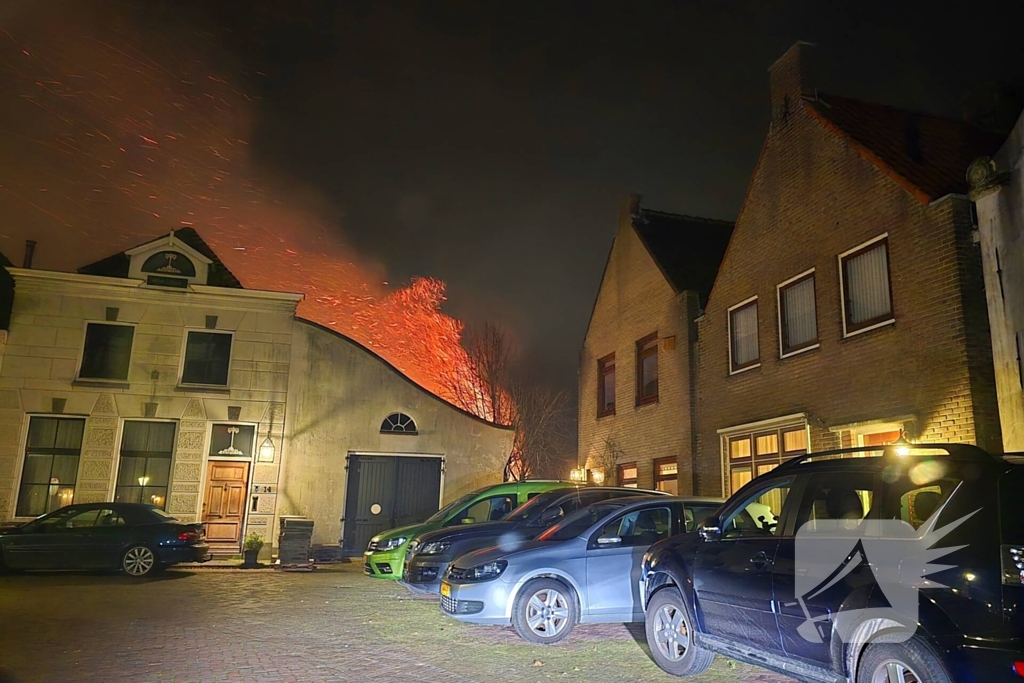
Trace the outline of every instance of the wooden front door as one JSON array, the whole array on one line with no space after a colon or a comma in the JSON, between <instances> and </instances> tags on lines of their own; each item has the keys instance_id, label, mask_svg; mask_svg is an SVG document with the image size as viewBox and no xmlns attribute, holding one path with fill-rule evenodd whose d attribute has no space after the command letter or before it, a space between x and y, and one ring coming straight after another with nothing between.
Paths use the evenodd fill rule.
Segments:
<instances>
[{"instance_id":1,"label":"wooden front door","mask_svg":"<svg viewBox=\"0 0 1024 683\"><path fill-rule=\"evenodd\" d=\"M208 465L207 483L203 505L203 521L206 526L206 539L212 544L231 544L238 545L244 518L249 462L210 461Z\"/></svg>"}]
</instances>

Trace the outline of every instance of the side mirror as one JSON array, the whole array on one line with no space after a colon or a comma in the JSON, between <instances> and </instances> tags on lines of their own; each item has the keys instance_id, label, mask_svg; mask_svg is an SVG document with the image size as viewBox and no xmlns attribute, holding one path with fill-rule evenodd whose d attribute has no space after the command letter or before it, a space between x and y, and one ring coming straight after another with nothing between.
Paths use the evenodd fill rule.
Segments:
<instances>
[{"instance_id":1,"label":"side mirror","mask_svg":"<svg viewBox=\"0 0 1024 683\"><path fill-rule=\"evenodd\" d=\"M461 520L462 525L463 524L472 524L476 522L475 518L471 517L466 517Z\"/></svg>"},{"instance_id":2,"label":"side mirror","mask_svg":"<svg viewBox=\"0 0 1024 683\"><path fill-rule=\"evenodd\" d=\"M620 536L602 536L597 539L598 546L605 546L618 545L622 543L622 540Z\"/></svg>"},{"instance_id":3,"label":"side mirror","mask_svg":"<svg viewBox=\"0 0 1024 683\"><path fill-rule=\"evenodd\" d=\"M548 508L541 514L540 519L541 522L549 523L554 521L558 519L562 516L561 509L557 507L552 508Z\"/></svg>"},{"instance_id":4,"label":"side mirror","mask_svg":"<svg viewBox=\"0 0 1024 683\"><path fill-rule=\"evenodd\" d=\"M706 542L712 542L720 540L721 536L721 520L715 517L711 517L704 520L699 527L698 532L701 539Z\"/></svg>"}]
</instances>

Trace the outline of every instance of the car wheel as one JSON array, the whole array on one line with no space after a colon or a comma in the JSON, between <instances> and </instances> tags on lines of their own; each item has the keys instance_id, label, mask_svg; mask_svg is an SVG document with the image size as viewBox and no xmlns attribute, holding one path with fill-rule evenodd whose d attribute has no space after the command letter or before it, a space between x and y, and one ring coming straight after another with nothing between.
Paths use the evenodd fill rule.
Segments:
<instances>
[{"instance_id":1,"label":"car wheel","mask_svg":"<svg viewBox=\"0 0 1024 683\"><path fill-rule=\"evenodd\" d=\"M715 657L714 653L699 646L694 639L695 630L693 626L692 612L679 591L674 588L666 588L656 592L648 605L645 622L646 639L654 661L665 671L676 676L684 677L695 676L704 672L710 667Z\"/></svg>"},{"instance_id":2,"label":"car wheel","mask_svg":"<svg viewBox=\"0 0 1024 683\"><path fill-rule=\"evenodd\" d=\"M143 577L152 574L159 570L159 564L153 551L148 547L144 545L134 545L127 549L122 556L121 567L124 572L130 576L137 577Z\"/></svg>"},{"instance_id":3,"label":"car wheel","mask_svg":"<svg viewBox=\"0 0 1024 683\"><path fill-rule=\"evenodd\" d=\"M573 591L560 581L549 579L539 579L527 583L519 593L513 611L512 623L516 631L523 639L536 644L553 644L561 641L574 629L578 616L578 611L576 597Z\"/></svg>"},{"instance_id":4,"label":"car wheel","mask_svg":"<svg viewBox=\"0 0 1024 683\"><path fill-rule=\"evenodd\" d=\"M951 683L950 677L935 654L926 646L918 640L912 639L902 643L875 643L868 646L861 658L856 679L856 683Z\"/></svg>"}]
</instances>

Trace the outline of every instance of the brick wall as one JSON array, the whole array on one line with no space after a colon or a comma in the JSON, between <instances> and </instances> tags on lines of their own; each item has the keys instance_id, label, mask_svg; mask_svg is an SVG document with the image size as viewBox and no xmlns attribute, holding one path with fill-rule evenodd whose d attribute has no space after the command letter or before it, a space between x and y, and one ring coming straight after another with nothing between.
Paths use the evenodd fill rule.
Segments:
<instances>
[{"instance_id":1,"label":"brick wall","mask_svg":"<svg viewBox=\"0 0 1024 683\"><path fill-rule=\"evenodd\" d=\"M632 227L630 216L630 203L627 199L620 212L619 224L580 357L579 402L579 461L591 468L605 469L606 483L616 483L616 464L636 462L638 467L638 485L643 488L654 487L653 460L673 456L679 464L679 493L691 491L692 432L690 426L690 348L694 335L691 322L697 314L697 294L688 292L677 294L663 275ZM659 399L657 403L640 406L635 404L636 363L635 342L655 332L659 338ZM616 359L616 414L597 418L597 361L614 351Z\"/></svg>"},{"instance_id":2,"label":"brick wall","mask_svg":"<svg viewBox=\"0 0 1024 683\"><path fill-rule=\"evenodd\" d=\"M772 124L727 252L703 317L698 322L698 493L719 494L721 486L720 428L801 412L808 413L812 450L842 445L843 436L831 429L841 425L915 415L913 438L970 442L1000 450L979 256L971 240L968 199L950 196L925 206L807 113L801 101L800 48L796 46L772 67ZM887 232L895 324L844 339L840 299L838 254ZM780 360L776 285L811 268L816 268L816 297L819 349ZM759 298L758 325L761 367L729 376L727 308L756 294Z\"/></svg>"}]
</instances>

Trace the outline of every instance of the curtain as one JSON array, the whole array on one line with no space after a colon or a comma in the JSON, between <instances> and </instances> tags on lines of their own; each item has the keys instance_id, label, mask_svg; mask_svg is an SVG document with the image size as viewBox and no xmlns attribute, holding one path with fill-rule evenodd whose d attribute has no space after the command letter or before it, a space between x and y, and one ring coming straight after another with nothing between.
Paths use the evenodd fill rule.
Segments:
<instances>
[{"instance_id":1,"label":"curtain","mask_svg":"<svg viewBox=\"0 0 1024 683\"><path fill-rule=\"evenodd\" d=\"M732 346L733 362L735 366L742 366L757 360L759 356L757 329L757 302L731 312L732 324Z\"/></svg>"},{"instance_id":2,"label":"curtain","mask_svg":"<svg viewBox=\"0 0 1024 683\"><path fill-rule=\"evenodd\" d=\"M891 301L889 285L887 253L887 245L883 243L876 247L844 262L847 311L848 323L856 325L891 314Z\"/></svg>"},{"instance_id":3,"label":"curtain","mask_svg":"<svg viewBox=\"0 0 1024 683\"><path fill-rule=\"evenodd\" d=\"M815 298L815 287L814 278L810 277L782 290L783 308L785 318L783 322L785 333L784 337L786 349L803 346L817 339Z\"/></svg>"}]
</instances>

